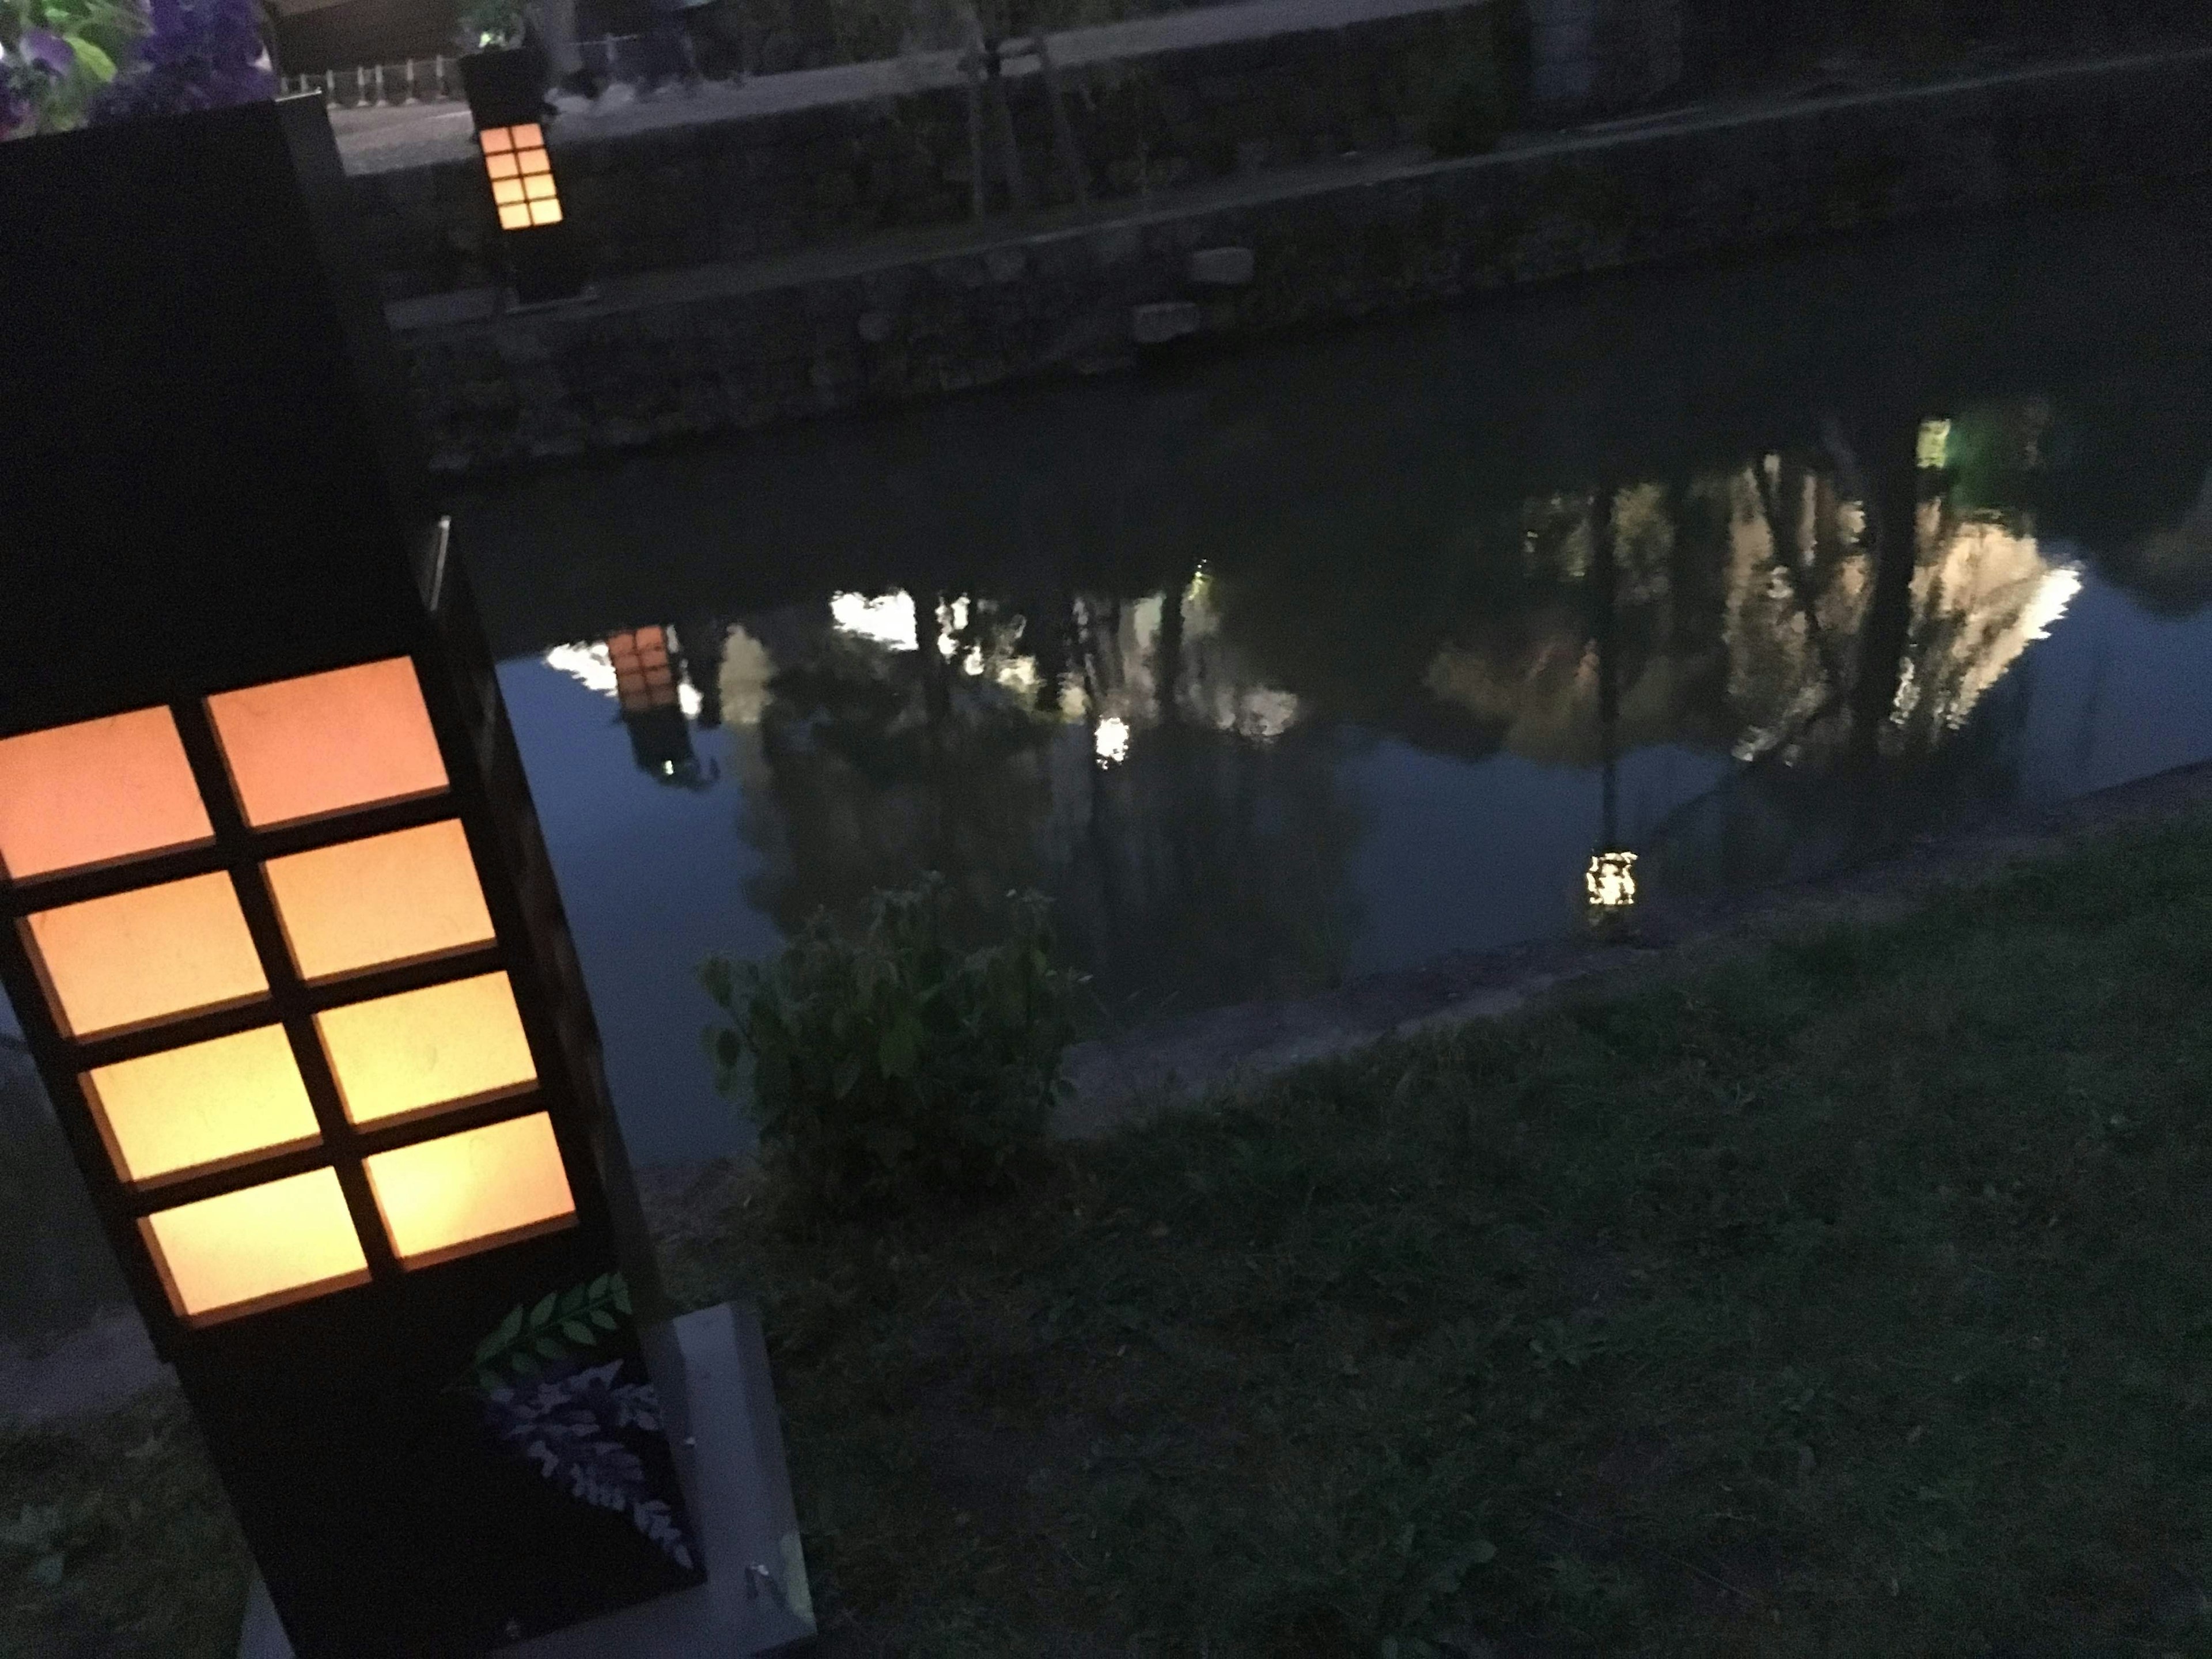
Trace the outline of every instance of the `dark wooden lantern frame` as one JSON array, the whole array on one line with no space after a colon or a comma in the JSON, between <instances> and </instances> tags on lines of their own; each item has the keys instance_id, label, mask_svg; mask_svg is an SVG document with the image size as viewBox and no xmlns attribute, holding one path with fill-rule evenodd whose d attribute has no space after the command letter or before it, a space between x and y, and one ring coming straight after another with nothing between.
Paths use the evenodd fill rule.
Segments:
<instances>
[{"instance_id":1,"label":"dark wooden lantern frame","mask_svg":"<svg viewBox=\"0 0 2212 1659\"><path fill-rule=\"evenodd\" d=\"M427 500L387 336L354 242L344 179L319 99L298 99L0 145L0 222L23 229L0 262L0 313L11 318L11 350L0 356L0 404L18 411L0 454L0 738L157 706L171 712L215 833L204 844L91 869L0 883L0 973L90 1194L159 1351L173 1364L295 1649L303 1658L476 1654L701 1581L701 1567L649 1542L626 1515L579 1501L489 1431L490 1391L468 1388L473 1356L515 1307L621 1273L641 1318L662 1310L649 1238L600 1068L598 1037L547 852L457 550ZM222 692L397 657L412 663L449 782L445 790L270 829L242 818L205 701ZM270 984L253 1001L77 1042L52 1011L23 918L58 905L214 872L229 878ZM447 819L461 824L494 927L492 945L311 983L295 972L263 868L271 858ZM123 1179L81 1080L89 1067L277 1022L307 1083L319 1141L139 1187ZM383 1122L349 1122L314 1024L325 1008L498 970L508 975L537 1076L533 1085ZM194 1322L180 1317L139 1225L145 1214L326 1166L335 1170L368 1264L368 1281ZM374 1153L542 1111L550 1118L574 1201L574 1218L404 1265L394 1258L361 1163ZM687 1514L665 1437L640 1454L679 1526ZM592 1351L646 1380L636 1334L627 1328Z\"/></svg>"},{"instance_id":2,"label":"dark wooden lantern frame","mask_svg":"<svg viewBox=\"0 0 2212 1659\"><path fill-rule=\"evenodd\" d=\"M526 306L553 303L584 296L588 284L580 248L570 216L572 203L562 200L562 218L552 225L501 228L486 176L486 201L490 204L500 258L516 302ZM541 51L528 46L488 49L463 55L458 61L473 133L523 125L550 125L544 104L545 60ZM479 175L485 174L484 159L479 152L471 159Z\"/></svg>"}]
</instances>

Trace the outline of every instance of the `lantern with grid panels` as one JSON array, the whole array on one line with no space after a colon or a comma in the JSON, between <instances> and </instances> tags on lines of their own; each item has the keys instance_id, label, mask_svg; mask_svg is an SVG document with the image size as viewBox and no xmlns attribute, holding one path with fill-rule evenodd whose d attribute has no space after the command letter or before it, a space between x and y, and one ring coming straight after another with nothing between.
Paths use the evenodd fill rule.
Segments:
<instances>
[{"instance_id":1,"label":"lantern with grid panels","mask_svg":"<svg viewBox=\"0 0 2212 1659\"><path fill-rule=\"evenodd\" d=\"M0 858L25 951L147 1257L179 1322L203 1327L574 1224L575 1203L477 867L411 661L396 657L0 738Z\"/></svg>"},{"instance_id":2,"label":"lantern with grid panels","mask_svg":"<svg viewBox=\"0 0 2212 1659\"><path fill-rule=\"evenodd\" d=\"M0 146L0 196L42 227L0 263L0 313L11 319L0 403L40 410L0 452L0 976L96 1210L157 1348L176 1375L298 1659L478 1653L700 1583L702 1568L636 1318L657 1302L651 1254L562 906L465 574L422 501L388 343L349 246L343 175L319 99L171 117ZM604 1419L586 1461L555 1450L552 1394Z\"/></svg>"},{"instance_id":3,"label":"lantern with grid panels","mask_svg":"<svg viewBox=\"0 0 2212 1659\"><path fill-rule=\"evenodd\" d=\"M555 225L562 222L562 212L540 123L532 122L482 129L477 137L501 229L514 231Z\"/></svg>"},{"instance_id":4,"label":"lantern with grid panels","mask_svg":"<svg viewBox=\"0 0 2212 1659\"><path fill-rule=\"evenodd\" d=\"M546 139L543 87L544 61L537 52L523 49L495 49L464 55L459 63L479 157L500 231L500 252L515 300L525 304L545 303L580 295L586 285Z\"/></svg>"}]
</instances>

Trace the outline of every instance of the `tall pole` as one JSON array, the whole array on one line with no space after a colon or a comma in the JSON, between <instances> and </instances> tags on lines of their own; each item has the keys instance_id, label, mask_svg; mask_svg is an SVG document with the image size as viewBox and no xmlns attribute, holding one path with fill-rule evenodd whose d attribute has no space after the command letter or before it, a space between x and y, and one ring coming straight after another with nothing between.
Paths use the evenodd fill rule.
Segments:
<instances>
[{"instance_id":1,"label":"tall pole","mask_svg":"<svg viewBox=\"0 0 2212 1659\"><path fill-rule=\"evenodd\" d=\"M1913 579L1917 568L1920 473L1917 422L1892 412L1876 426L1873 451L1868 458L1870 516L1875 541L1875 574L1851 690L1851 757L1856 766L1870 767L1879 760L1881 732L1895 708L1910 643Z\"/></svg>"},{"instance_id":2,"label":"tall pole","mask_svg":"<svg viewBox=\"0 0 2212 1659\"><path fill-rule=\"evenodd\" d=\"M1618 843L1617 732L1619 715L1619 675L1617 625L1617 568L1613 527L1613 489L1602 482L1595 495L1590 520L1592 544L1589 588L1598 678L1598 710L1601 763L1601 839L1605 850L1613 850Z\"/></svg>"}]
</instances>

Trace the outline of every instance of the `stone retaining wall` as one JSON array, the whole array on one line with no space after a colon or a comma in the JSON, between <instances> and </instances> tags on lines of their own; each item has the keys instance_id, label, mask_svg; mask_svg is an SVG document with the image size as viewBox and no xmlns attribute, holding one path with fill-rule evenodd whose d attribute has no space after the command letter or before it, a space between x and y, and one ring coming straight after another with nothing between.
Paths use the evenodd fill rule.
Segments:
<instances>
[{"instance_id":1,"label":"stone retaining wall","mask_svg":"<svg viewBox=\"0 0 2212 1659\"><path fill-rule=\"evenodd\" d=\"M1531 114L1539 120L1562 121L1637 107L1664 96L1682 82L1685 67L1685 0L1524 0L1530 37L1528 99Z\"/></svg>"},{"instance_id":2,"label":"stone retaining wall","mask_svg":"<svg viewBox=\"0 0 2212 1659\"><path fill-rule=\"evenodd\" d=\"M556 125L551 148L568 215L599 278L744 260L903 228L961 222L973 213L968 91L942 61L915 65L913 89L890 95L569 140ZM1144 40L1146 24L1077 32L1055 37L1066 106L1092 200L1135 198L1198 182L1404 145L1418 134L1419 87L1436 67L1480 46L1470 23L1492 0L1414 0L1405 9L1334 26L1316 25L1328 7L1289 8L1286 26L1237 38L1129 57L1113 53L1117 33ZM496 227L477 163L459 157L430 165L360 172L349 183L387 300L460 289L489 282ZM1073 201L1034 58L1010 64L1007 100L1027 186L1039 204ZM992 210L1008 205L996 147L988 151ZM1218 15L1268 9L1224 6Z\"/></svg>"},{"instance_id":3,"label":"stone retaining wall","mask_svg":"<svg viewBox=\"0 0 2212 1659\"><path fill-rule=\"evenodd\" d=\"M920 256L887 254L788 282L726 269L616 286L598 304L489 321L436 323L426 313L398 317L416 406L439 469L454 474L714 434L1059 372L1103 372L1194 337L1218 339L1425 304L1528 282L1979 207L2087 185L2212 172L2212 52L2024 72L1957 85L1806 103L1765 112L1557 143L1471 160L1397 167L1177 211L1158 207L1115 221Z\"/></svg>"}]
</instances>

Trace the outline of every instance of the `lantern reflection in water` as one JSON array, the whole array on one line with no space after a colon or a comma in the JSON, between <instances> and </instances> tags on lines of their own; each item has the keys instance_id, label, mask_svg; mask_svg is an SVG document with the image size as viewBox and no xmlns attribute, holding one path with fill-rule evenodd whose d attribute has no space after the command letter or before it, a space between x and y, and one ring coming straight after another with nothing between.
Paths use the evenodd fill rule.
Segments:
<instances>
[{"instance_id":1,"label":"lantern reflection in water","mask_svg":"<svg viewBox=\"0 0 2212 1659\"><path fill-rule=\"evenodd\" d=\"M1601 913L1617 914L1633 907L1638 896L1635 869L1638 856L1632 851L1600 851L1592 857L1585 874L1586 897L1591 908Z\"/></svg>"}]
</instances>

